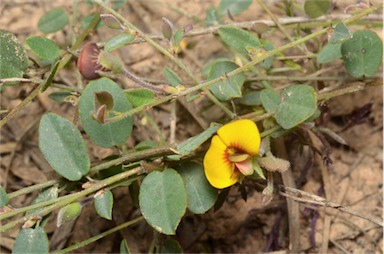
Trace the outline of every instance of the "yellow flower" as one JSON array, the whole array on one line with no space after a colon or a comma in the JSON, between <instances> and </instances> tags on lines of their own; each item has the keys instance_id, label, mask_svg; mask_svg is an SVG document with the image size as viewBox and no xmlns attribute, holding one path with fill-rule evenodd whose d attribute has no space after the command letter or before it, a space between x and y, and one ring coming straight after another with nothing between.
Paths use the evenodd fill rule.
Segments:
<instances>
[{"instance_id":1,"label":"yellow flower","mask_svg":"<svg viewBox=\"0 0 384 254\"><path fill-rule=\"evenodd\" d=\"M252 175L254 171L252 164L252 158L258 155L261 141L259 131L256 125L253 121L246 119L242 119L227 124L219 128L216 135L212 138L211 144L204 158L204 166L205 174L210 184L216 188L221 189L231 186L241 179L246 175Z\"/></svg>"}]
</instances>

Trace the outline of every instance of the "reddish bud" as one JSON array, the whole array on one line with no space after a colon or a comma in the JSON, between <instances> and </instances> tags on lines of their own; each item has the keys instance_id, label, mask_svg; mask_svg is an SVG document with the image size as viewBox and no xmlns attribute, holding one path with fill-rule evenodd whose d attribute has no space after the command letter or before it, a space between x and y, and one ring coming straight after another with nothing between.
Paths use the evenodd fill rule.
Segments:
<instances>
[{"instance_id":1,"label":"reddish bud","mask_svg":"<svg viewBox=\"0 0 384 254\"><path fill-rule=\"evenodd\" d=\"M99 60L100 49L98 47L96 43L92 43L87 43L82 49L79 56L77 64L79 70L81 74L85 79L89 80L93 80L98 78L101 76L96 72L101 71L108 71L100 65Z\"/></svg>"}]
</instances>

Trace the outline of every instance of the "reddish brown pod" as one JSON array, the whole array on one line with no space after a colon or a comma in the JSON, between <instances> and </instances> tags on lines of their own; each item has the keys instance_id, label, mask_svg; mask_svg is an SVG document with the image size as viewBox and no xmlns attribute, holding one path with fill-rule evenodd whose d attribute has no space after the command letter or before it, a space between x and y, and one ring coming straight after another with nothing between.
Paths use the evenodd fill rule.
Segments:
<instances>
[{"instance_id":1,"label":"reddish brown pod","mask_svg":"<svg viewBox=\"0 0 384 254\"><path fill-rule=\"evenodd\" d=\"M106 69L101 66L99 62L99 58L100 50L96 43L90 42L85 45L82 49L78 58L77 65L80 72L83 77L88 80L93 80L98 78L101 76L96 72L101 71L107 71Z\"/></svg>"}]
</instances>

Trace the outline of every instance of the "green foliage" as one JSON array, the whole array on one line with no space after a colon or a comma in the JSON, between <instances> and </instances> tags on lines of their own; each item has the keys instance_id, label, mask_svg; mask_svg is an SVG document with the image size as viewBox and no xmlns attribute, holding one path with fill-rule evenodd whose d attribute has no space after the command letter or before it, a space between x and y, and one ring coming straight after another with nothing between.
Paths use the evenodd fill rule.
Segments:
<instances>
[{"instance_id":1,"label":"green foliage","mask_svg":"<svg viewBox=\"0 0 384 254\"><path fill-rule=\"evenodd\" d=\"M210 7L207 11L205 20L205 24L208 26L213 26L218 25L223 23L222 17L221 16L219 12L216 8L212 7Z\"/></svg>"},{"instance_id":2,"label":"green foliage","mask_svg":"<svg viewBox=\"0 0 384 254\"><path fill-rule=\"evenodd\" d=\"M237 15L246 10L252 4L252 0L223 0L220 2L219 9L221 15L225 15L229 12L232 15Z\"/></svg>"},{"instance_id":3,"label":"green foliage","mask_svg":"<svg viewBox=\"0 0 384 254\"><path fill-rule=\"evenodd\" d=\"M119 48L128 44L132 42L135 38L135 36L126 33L122 33L113 37L107 41L104 47L105 50L109 52Z\"/></svg>"},{"instance_id":4,"label":"green foliage","mask_svg":"<svg viewBox=\"0 0 384 254\"><path fill-rule=\"evenodd\" d=\"M75 202L62 207L59 211L57 217L57 227L59 227L64 224L70 222L74 221L80 215L82 208L82 204L81 206L80 202Z\"/></svg>"},{"instance_id":5,"label":"green foliage","mask_svg":"<svg viewBox=\"0 0 384 254\"><path fill-rule=\"evenodd\" d=\"M69 20L67 13L63 10L59 8L55 8L50 11L46 13L39 19L38 23L38 27L40 31L47 34L56 32L62 29L68 24Z\"/></svg>"},{"instance_id":6,"label":"green foliage","mask_svg":"<svg viewBox=\"0 0 384 254\"><path fill-rule=\"evenodd\" d=\"M308 16L312 18L316 18L321 16L329 12L331 5L331 1L329 0L306 0L304 4L304 8L305 12Z\"/></svg>"},{"instance_id":7,"label":"green foliage","mask_svg":"<svg viewBox=\"0 0 384 254\"><path fill-rule=\"evenodd\" d=\"M141 212L148 223L159 232L164 234L171 235L175 234L178 225L186 210L187 204L187 195L182 178L174 169L168 168L162 172L156 171L152 172L145 177L140 188L139 200Z\"/></svg>"},{"instance_id":8,"label":"green foliage","mask_svg":"<svg viewBox=\"0 0 384 254\"><path fill-rule=\"evenodd\" d=\"M163 244L161 248L159 253L162 254L162 253L166 254L171 253L183 253L180 245L176 240L170 239L166 239Z\"/></svg>"},{"instance_id":9,"label":"green foliage","mask_svg":"<svg viewBox=\"0 0 384 254\"><path fill-rule=\"evenodd\" d=\"M60 52L60 48L51 40L43 37L37 36L31 36L26 39L26 43L39 59L44 61L44 60L49 62L47 63L52 63L53 61L59 57Z\"/></svg>"},{"instance_id":10,"label":"green foliage","mask_svg":"<svg viewBox=\"0 0 384 254\"><path fill-rule=\"evenodd\" d=\"M169 85L171 85L173 87L177 87L177 86L182 84L182 80L181 79L174 71L167 67L164 67L163 72L164 75Z\"/></svg>"},{"instance_id":11,"label":"green foliage","mask_svg":"<svg viewBox=\"0 0 384 254\"><path fill-rule=\"evenodd\" d=\"M36 228L32 228L22 229L19 233L14 244L12 252L14 254L37 253L42 254L49 253L49 243L47 235L43 227L36 227Z\"/></svg>"},{"instance_id":12,"label":"green foliage","mask_svg":"<svg viewBox=\"0 0 384 254\"><path fill-rule=\"evenodd\" d=\"M341 58L342 57L341 50L341 43L329 43L318 53L317 58L317 62L318 64L322 64L335 61L336 60Z\"/></svg>"},{"instance_id":13,"label":"green foliage","mask_svg":"<svg viewBox=\"0 0 384 254\"><path fill-rule=\"evenodd\" d=\"M121 241L120 246L120 253L123 254L128 254L132 253L130 252L128 244L126 240L125 239Z\"/></svg>"},{"instance_id":14,"label":"green foliage","mask_svg":"<svg viewBox=\"0 0 384 254\"><path fill-rule=\"evenodd\" d=\"M205 177L203 165L191 162L187 162L182 164L175 168L179 173L183 179L184 184L187 192L188 200L188 209L192 212L196 214L202 214L206 212L211 208L212 208L216 201L218 196L218 190L211 186Z\"/></svg>"},{"instance_id":15,"label":"green foliage","mask_svg":"<svg viewBox=\"0 0 384 254\"><path fill-rule=\"evenodd\" d=\"M22 78L24 71L28 66L28 57L26 51L22 45L18 40L14 34L4 31L0 30L0 63L8 63L6 64L1 64L0 73L0 79L7 78ZM11 85L16 83L15 82L7 83Z\"/></svg>"},{"instance_id":16,"label":"green foliage","mask_svg":"<svg viewBox=\"0 0 384 254\"><path fill-rule=\"evenodd\" d=\"M333 30L331 37L329 39L329 43L341 43L346 40L352 38L352 36L348 28L342 23L338 23Z\"/></svg>"},{"instance_id":17,"label":"green foliage","mask_svg":"<svg viewBox=\"0 0 384 254\"><path fill-rule=\"evenodd\" d=\"M57 186L54 186L52 187L42 191L32 202L31 205L37 204L42 202L58 198L59 190ZM26 215L36 214L44 208L35 208L37 209L33 209L26 212Z\"/></svg>"},{"instance_id":18,"label":"green foliage","mask_svg":"<svg viewBox=\"0 0 384 254\"><path fill-rule=\"evenodd\" d=\"M39 147L47 161L58 174L71 181L75 181L79 180L88 173L90 165L90 160L88 156L88 150L77 128L69 121L53 113L47 113L41 118L39 129Z\"/></svg>"},{"instance_id":19,"label":"green foliage","mask_svg":"<svg viewBox=\"0 0 384 254\"><path fill-rule=\"evenodd\" d=\"M1 208L8 204L9 200L8 196L3 187L1 185L0 187L0 208Z\"/></svg>"},{"instance_id":20,"label":"green foliage","mask_svg":"<svg viewBox=\"0 0 384 254\"><path fill-rule=\"evenodd\" d=\"M235 51L243 54L247 54L248 53L246 49L248 47L256 48L260 48L261 44L258 38L254 35L242 29L235 27L222 27L218 29L218 33L220 37L227 46L231 49Z\"/></svg>"},{"instance_id":21,"label":"green foliage","mask_svg":"<svg viewBox=\"0 0 384 254\"><path fill-rule=\"evenodd\" d=\"M383 51L383 44L381 40L376 33L368 30L360 30L353 33L353 38L344 42L341 47L341 52L344 62L345 67L350 75L354 77L371 76L375 74L382 63Z\"/></svg>"},{"instance_id":22,"label":"green foliage","mask_svg":"<svg viewBox=\"0 0 384 254\"><path fill-rule=\"evenodd\" d=\"M132 90L128 92L125 93L126 97L131 104L135 107L141 106L147 104L148 104L154 101L154 96L155 96L153 92L149 90L145 89L139 89L135 90Z\"/></svg>"},{"instance_id":23,"label":"green foliage","mask_svg":"<svg viewBox=\"0 0 384 254\"><path fill-rule=\"evenodd\" d=\"M111 80L106 78L102 78L90 82L81 95L79 103L79 113L82 125L85 131L91 139L94 142L98 145L104 147L110 147L123 144L128 138L132 130L133 122L132 117L128 117L116 122L109 122L102 124L100 123L91 116L97 111L94 99L95 93L105 91L112 95L114 102L114 108L110 111L119 112L124 112L130 110L132 107L124 94L123 90L114 82ZM113 114L109 112L108 116L113 116Z\"/></svg>"},{"instance_id":24,"label":"green foliage","mask_svg":"<svg viewBox=\"0 0 384 254\"><path fill-rule=\"evenodd\" d=\"M96 211L100 217L110 220L112 219L113 198L113 195L111 191L109 190L105 191L104 191L100 194L96 194L95 197L95 207Z\"/></svg>"}]
</instances>

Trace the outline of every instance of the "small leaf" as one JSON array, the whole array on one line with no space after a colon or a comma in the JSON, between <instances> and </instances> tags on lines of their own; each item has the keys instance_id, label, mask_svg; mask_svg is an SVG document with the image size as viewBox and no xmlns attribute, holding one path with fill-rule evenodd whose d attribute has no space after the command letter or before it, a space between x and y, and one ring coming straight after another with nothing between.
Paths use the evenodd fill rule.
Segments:
<instances>
[{"instance_id":1,"label":"small leaf","mask_svg":"<svg viewBox=\"0 0 384 254\"><path fill-rule=\"evenodd\" d=\"M176 240L170 239L166 239L163 244L161 248L159 253L161 254L178 253L183 253L180 244Z\"/></svg>"},{"instance_id":2,"label":"small leaf","mask_svg":"<svg viewBox=\"0 0 384 254\"><path fill-rule=\"evenodd\" d=\"M1 208L8 204L9 200L9 198L7 194L2 186L0 186L0 208Z\"/></svg>"},{"instance_id":3,"label":"small leaf","mask_svg":"<svg viewBox=\"0 0 384 254\"><path fill-rule=\"evenodd\" d=\"M305 12L308 16L312 18L316 18L321 16L329 12L331 5L331 1L329 0L306 0L304 4L304 8Z\"/></svg>"},{"instance_id":4,"label":"small leaf","mask_svg":"<svg viewBox=\"0 0 384 254\"><path fill-rule=\"evenodd\" d=\"M124 239L123 239L120 244L120 254L129 254L132 252L130 252L128 244L126 240Z\"/></svg>"},{"instance_id":5,"label":"small leaf","mask_svg":"<svg viewBox=\"0 0 384 254\"><path fill-rule=\"evenodd\" d=\"M50 11L46 13L39 19L38 23L38 27L40 31L47 34L49 33L53 33L60 30L65 27L68 23L69 19L67 13L63 10L59 8L55 8Z\"/></svg>"},{"instance_id":6,"label":"small leaf","mask_svg":"<svg viewBox=\"0 0 384 254\"><path fill-rule=\"evenodd\" d=\"M128 44L132 42L136 37L130 34L126 33L122 33L122 34L117 35L108 40L106 44L104 46L104 50L108 52L112 51Z\"/></svg>"},{"instance_id":7,"label":"small leaf","mask_svg":"<svg viewBox=\"0 0 384 254\"><path fill-rule=\"evenodd\" d=\"M108 28L115 29L123 29L123 27L119 20L114 16L111 14L100 14L100 17L103 22Z\"/></svg>"},{"instance_id":8,"label":"small leaf","mask_svg":"<svg viewBox=\"0 0 384 254\"><path fill-rule=\"evenodd\" d=\"M110 220L112 219L113 198L113 196L112 191L108 190L98 195L95 195L95 207L96 211L100 217Z\"/></svg>"},{"instance_id":9,"label":"small leaf","mask_svg":"<svg viewBox=\"0 0 384 254\"><path fill-rule=\"evenodd\" d=\"M60 91L56 92L53 92L48 95L49 98L54 101L59 102L65 102L65 99L72 94L70 93L72 92L64 91Z\"/></svg>"},{"instance_id":10,"label":"small leaf","mask_svg":"<svg viewBox=\"0 0 384 254\"><path fill-rule=\"evenodd\" d=\"M26 39L26 43L29 47L36 55L39 59L44 60L46 60L52 63L55 59L59 57L60 53L60 49L53 41L43 37L37 36L31 36Z\"/></svg>"},{"instance_id":11,"label":"small leaf","mask_svg":"<svg viewBox=\"0 0 384 254\"><path fill-rule=\"evenodd\" d=\"M222 27L218 29L218 33L220 37L224 42L226 44L232 49L238 52L243 54L247 54L248 53L246 49L248 47L259 48L261 45L259 39L254 35L249 32L237 27Z\"/></svg>"},{"instance_id":12,"label":"small leaf","mask_svg":"<svg viewBox=\"0 0 384 254\"><path fill-rule=\"evenodd\" d=\"M196 214L202 214L206 212L213 207L216 201L218 196L218 192L207 180L204 173L203 165L191 162L187 162L182 164L176 168L183 179L187 193L188 197L188 209L192 212Z\"/></svg>"},{"instance_id":13,"label":"small leaf","mask_svg":"<svg viewBox=\"0 0 384 254\"><path fill-rule=\"evenodd\" d=\"M39 133L39 147L47 161L58 174L71 181L75 181L79 180L88 173L90 166L90 161L87 148L78 129L69 121L53 113L47 113L42 118L40 122Z\"/></svg>"},{"instance_id":14,"label":"small leaf","mask_svg":"<svg viewBox=\"0 0 384 254\"><path fill-rule=\"evenodd\" d=\"M62 207L59 211L57 217L57 227L59 227L64 224L75 220L80 214L82 209L80 202L75 202Z\"/></svg>"},{"instance_id":15,"label":"small leaf","mask_svg":"<svg viewBox=\"0 0 384 254\"><path fill-rule=\"evenodd\" d=\"M289 129L294 127L298 125L306 120L314 114L317 108L317 94L313 87L306 85L293 85L283 90L281 94L281 102L278 108L274 117L279 125L280 125L285 129Z\"/></svg>"},{"instance_id":16,"label":"small leaf","mask_svg":"<svg viewBox=\"0 0 384 254\"><path fill-rule=\"evenodd\" d=\"M92 112L95 112L94 96L95 92L105 91L112 95L114 103L113 111L118 112L125 112L131 109L132 107L126 98L124 92L116 83L109 79L105 78L101 78L90 82L87 86L80 97L79 104L79 113L81 122L85 131L91 139L94 142L98 145L104 147L110 147L123 144L128 138L132 130L133 124L133 117L127 117L118 121L101 124L92 118ZM110 118L115 114L109 113Z\"/></svg>"},{"instance_id":17,"label":"small leaf","mask_svg":"<svg viewBox=\"0 0 384 254\"><path fill-rule=\"evenodd\" d=\"M181 42L183 38L184 34L184 29L181 28L177 30L173 36L172 41L172 45L177 48Z\"/></svg>"},{"instance_id":18,"label":"small leaf","mask_svg":"<svg viewBox=\"0 0 384 254\"><path fill-rule=\"evenodd\" d=\"M260 91L252 91L243 95L240 100L240 103L247 106L257 106L261 105Z\"/></svg>"},{"instance_id":19,"label":"small leaf","mask_svg":"<svg viewBox=\"0 0 384 254\"><path fill-rule=\"evenodd\" d=\"M220 81L210 86L210 90L214 95L214 96L220 100L229 100L234 98L238 98L242 96L242 87L245 80L245 76L244 73L239 73L234 76L227 78L223 79L223 81ZM240 67L232 62L228 61L226 62L218 62L213 65L210 72L208 76L208 80L214 79L224 75Z\"/></svg>"},{"instance_id":20,"label":"small leaf","mask_svg":"<svg viewBox=\"0 0 384 254\"><path fill-rule=\"evenodd\" d=\"M143 181L140 188L139 201L141 212L148 223L159 232L168 235L174 235L182 217L185 213L187 205L187 195L182 178L174 169L167 168L164 172L154 171L146 176Z\"/></svg>"},{"instance_id":21,"label":"small leaf","mask_svg":"<svg viewBox=\"0 0 384 254\"><path fill-rule=\"evenodd\" d=\"M31 205L37 204L42 202L50 200L55 199L58 197L59 190L58 187L54 186L52 187L47 189L43 191L32 201ZM42 208L38 208L27 211L26 214L27 215L35 214L45 208L43 206Z\"/></svg>"},{"instance_id":22,"label":"small leaf","mask_svg":"<svg viewBox=\"0 0 384 254\"><path fill-rule=\"evenodd\" d=\"M1 64L0 73L0 79L9 78L22 78L24 71L28 66L28 56L24 47L18 40L14 34L4 31L0 30L0 63L7 63L5 64ZM18 82L9 82L8 85L13 85Z\"/></svg>"},{"instance_id":23,"label":"small leaf","mask_svg":"<svg viewBox=\"0 0 384 254\"><path fill-rule=\"evenodd\" d=\"M133 106L136 107L140 106L153 102L155 96L154 92L151 91L147 89L139 89L135 90L132 90L125 93L126 97Z\"/></svg>"},{"instance_id":24,"label":"small leaf","mask_svg":"<svg viewBox=\"0 0 384 254\"><path fill-rule=\"evenodd\" d=\"M20 231L16 239L12 252L14 254L37 253L42 254L49 253L49 243L47 235L43 227L37 227L35 228L29 228L20 230Z\"/></svg>"},{"instance_id":25,"label":"small leaf","mask_svg":"<svg viewBox=\"0 0 384 254\"><path fill-rule=\"evenodd\" d=\"M364 76L373 76L382 64L383 48L383 44L381 40L375 32L366 30L355 31L353 38L344 42L341 47L341 51L344 62L345 67L350 75L357 78Z\"/></svg>"},{"instance_id":26,"label":"small leaf","mask_svg":"<svg viewBox=\"0 0 384 254\"><path fill-rule=\"evenodd\" d=\"M317 58L317 62L318 64L322 64L335 61L336 60L341 58L341 43L329 43L318 53Z\"/></svg>"},{"instance_id":27,"label":"small leaf","mask_svg":"<svg viewBox=\"0 0 384 254\"><path fill-rule=\"evenodd\" d=\"M213 7L210 7L207 11L205 21L206 26L216 26L224 23L223 22L223 21L220 14L218 10Z\"/></svg>"},{"instance_id":28,"label":"small leaf","mask_svg":"<svg viewBox=\"0 0 384 254\"><path fill-rule=\"evenodd\" d=\"M220 10L221 15L225 15L229 12L232 15L237 15L246 10L251 5L252 1L253 0L221 0L219 7L219 12Z\"/></svg>"},{"instance_id":29,"label":"small leaf","mask_svg":"<svg viewBox=\"0 0 384 254\"><path fill-rule=\"evenodd\" d=\"M82 18L81 21L82 28L84 29L88 28L91 23L92 22L95 17L96 19L96 13L92 13ZM101 21L100 19L95 28L95 29L99 29L104 26L104 23L99 21ZM99 15L98 16L99 18Z\"/></svg>"},{"instance_id":30,"label":"small leaf","mask_svg":"<svg viewBox=\"0 0 384 254\"><path fill-rule=\"evenodd\" d=\"M215 124L217 125L211 125L210 127L199 134L184 141L179 144L178 145L176 149L178 153L179 154L175 155L167 156L167 159L172 160L179 160L183 157L189 154L195 150L199 147L206 141L211 138L214 133L220 128L220 125Z\"/></svg>"},{"instance_id":31,"label":"small leaf","mask_svg":"<svg viewBox=\"0 0 384 254\"><path fill-rule=\"evenodd\" d=\"M330 38L329 39L329 43L341 43L348 39L352 38L352 36L350 32L347 27L342 23L340 23L336 25Z\"/></svg>"},{"instance_id":32,"label":"small leaf","mask_svg":"<svg viewBox=\"0 0 384 254\"><path fill-rule=\"evenodd\" d=\"M163 17L162 19L161 28L162 33L164 37L165 38L169 40L172 38L173 34L173 26L172 22L170 22L167 18Z\"/></svg>"},{"instance_id":33,"label":"small leaf","mask_svg":"<svg viewBox=\"0 0 384 254\"><path fill-rule=\"evenodd\" d=\"M272 89L263 89L260 93L260 99L262 104L264 108L268 113L272 113L276 112L280 103L280 97L278 93Z\"/></svg>"},{"instance_id":34,"label":"small leaf","mask_svg":"<svg viewBox=\"0 0 384 254\"><path fill-rule=\"evenodd\" d=\"M177 86L182 84L182 80L181 79L174 71L167 67L164 67L163 72L164 75L168 83L169 84L173 87L177 87Z\"/></svg>"},{"instance_id":35,"label":"small leaf","mask_svg":"<svg viewBox=\"0 0 384 254\"><path fill-rule=\"evenodd\" d=\"M113 98L111 94L105 91L94 92L95 98L95 108L98 108L103 105L106 105L106 109L108 110L112 110L113 106L114 106L114 102Z\"/></svg>"}]
</instances>

